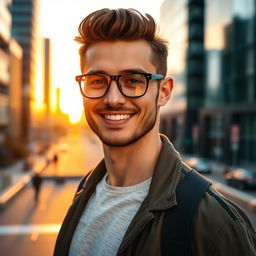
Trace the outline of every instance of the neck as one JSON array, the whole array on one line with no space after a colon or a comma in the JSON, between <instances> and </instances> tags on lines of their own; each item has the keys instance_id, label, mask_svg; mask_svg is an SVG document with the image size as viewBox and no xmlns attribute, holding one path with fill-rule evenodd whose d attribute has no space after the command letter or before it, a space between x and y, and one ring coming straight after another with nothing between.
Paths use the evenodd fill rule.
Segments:
<instances>
[{"instance_id":1,"label":"neck","mask_svg":"<svg viewBox=\"0 0 256 256\"><path fill-rule=\"evenodd\" d=\"M103 145L106 166L108 174L108 181L110 185L115 186L131 186L139 183L151 177L153 173L161 148L162 143L160 137L155 131L150 132L134 143L124 147L111 147Z\"/></svg>"}]
</instances>

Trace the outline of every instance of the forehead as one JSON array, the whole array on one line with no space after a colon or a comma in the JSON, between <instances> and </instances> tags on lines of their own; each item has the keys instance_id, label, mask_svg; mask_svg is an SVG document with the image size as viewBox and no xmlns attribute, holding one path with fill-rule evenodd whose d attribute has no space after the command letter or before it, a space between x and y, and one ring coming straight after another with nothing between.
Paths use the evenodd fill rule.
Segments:
<instances>
[{"instance_id":1,"label":"forehead","mask_svg":"<svg viewBox=\"0 0 256 256\"><path fill-rule=\"evenodd\" d=\"M140 69L151 73L155 72L156 68L151 62L152 56L152 50L150 46L146 41L143 40L131 41L99 42L89 46L84 56L85 64L83 68L83 74L92 71L92 70L105 71L111 74L116 74L123 70L136 69Z\"/></svg>"}]
</instances>

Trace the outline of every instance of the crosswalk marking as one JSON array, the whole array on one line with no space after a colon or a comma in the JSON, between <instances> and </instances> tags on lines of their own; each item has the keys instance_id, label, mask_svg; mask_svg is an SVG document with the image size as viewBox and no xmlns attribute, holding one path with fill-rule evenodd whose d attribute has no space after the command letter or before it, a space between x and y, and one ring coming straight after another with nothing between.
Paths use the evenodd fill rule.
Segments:
<instances>
[{"instance_id":1,"label":"crosswalk marking","mask_svg":"<svg viewBox=\"0 0 256 256\"><path fill-rule=\"evenodd\" d=\"M51 234L58 233L60 229L61 224L32 224L30 225L1 225L0 228L0 235L23 235L36 233L41 234Z\"/></svg>"}]
</instances>

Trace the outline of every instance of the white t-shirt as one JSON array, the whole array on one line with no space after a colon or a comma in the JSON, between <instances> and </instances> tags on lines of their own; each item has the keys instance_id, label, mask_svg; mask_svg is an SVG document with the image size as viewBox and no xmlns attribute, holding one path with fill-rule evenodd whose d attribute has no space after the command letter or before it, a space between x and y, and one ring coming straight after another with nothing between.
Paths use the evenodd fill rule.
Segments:
<instances>
[{"instance_id":1,"label":"white t-shirt","mask_svg":"<svg viewBox=\"0 0 256 256\"><path fill-rule=\"evenodd\" d=\"M88 203L79 221L72 240L69 252L69 256L112 256L116 254L124 235L131 221L148 193L149 188L151 181L151 177L143 182L133 186L125 187L118 187L110 186L106 181L106 174L97 186L95 191Z\"/></svg>"}]
</instances>

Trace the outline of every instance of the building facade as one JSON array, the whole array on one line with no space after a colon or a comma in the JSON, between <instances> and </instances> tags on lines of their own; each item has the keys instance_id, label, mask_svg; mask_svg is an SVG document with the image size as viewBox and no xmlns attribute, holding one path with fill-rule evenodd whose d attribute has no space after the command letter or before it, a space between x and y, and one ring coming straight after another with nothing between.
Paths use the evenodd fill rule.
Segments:
<instances>
[{"instance_id":1,"label":"building facade","mask_svg":"<svg viewBox=\"0 0 256 256\"><path fill-rule=\"evenodd\" d=\"M201 139L200 151L204 156L217 159L233 165L256 165L256 159L256 70L255 66L256 48L256 0L250 0L245 1L239 0L228 0L224 1L216 0L206 0L205 11L205 41L206 63L206 91L204 108L201 109L200 114Z\"/></svg>"},{"instance_id":2,"label":"building facade","mask_svg":"<svg viewBox=\"0 0 256 256\"><path fill-rule=\"evenodd\" d=\"M204 0L165 0L161 7L160 24L162 29L161 33L169 42L168 75L173 77L175 84L172 99L170 103L162 113L161 130L169 136L179 150L188 153L193 153L197 145L193 139L193 131L198 125L199 110L203 105L205 86L204 80L205 76L204 61L205 63L204 52Z\"/></svg>"},{"instance_id":3,"label":"building facade","mask_svg":"<svg viewBox=\"0 0 256 256\"><path fill-rule=\"evenodd\" d=\"M49 117L50 112L51 98L51 93L50 95L51 89L51 43L49 38L44 38L44 103L46 107L46 113Z\"/></svg>"},{"instance_id":4,"label":"building facade","mask_svg":"<svg viewBox=\"0 0 256 256\"><path fill-rule=\"evenodd\" d=\"M10 67L9 48L9 44L11 37L11 15L8 9L8 5L10 4L10 1L0 0L0 145L4 142L8 129L9 115L9 106L8 108L9 100L9 95L10 73L9 71Z\"/></svg>"},{"instance_id":5,"label":"building facade","mask_svg":"<svg viewBox=\"0 0 256 256\"><path fill-rule=\"evenodd\" d=\"M247 166L256 165L256 87L255 73L256 41L256 0L245 1L241 0L185 0L179 1L165 0L161 9L161 26L163 30L163 35L170 41L170 54L168 74L174 78L175 85L173 98L167 110L162 112L162 130L173 140L175 145L185 153L194 153L229 164Z\"/></svg>"},{"instance_id":6,"label":"building facade","mask_svg":"<svg viewBox=\"0 0 256 256\"><path fill-rule=\"evenodd\" d=\"M22 92L22 49L18 43L11 37L11 30L12 18L9 9L13 1L1 0L0 3L0 165L4 165L12 162L15 157L19 157L22 150L21 137L22 139L21 128L21 116L22 108L21 110Z\"/></svg>"},{"instance_id":7,"label":"building facade","mask_svg":"<svg viewBox=\"0 0 256 256\"><path fill-rule=\"evenodd\" d=\"M23 50L23 55L22 74L23 72L22 85L23 96L22 105L22 136L27 144L29 140L31 125L31 101L33 101L33 96L32 92L35 87L36 62L37 40L37 10L38 0L12 0L12 4L10 9L12 14L12 36L21 46Z\"/></svg>"},{"instance_id":8,"label":"building facade","mask_svg":"<svg viewBox=\"0 0 256 256\"><path fill-rule=\"evenodd\" d=\"M9 45L10 63L10 78L9 101L9 124L8 133L10 140L14 143L19 143L22 148L22 137L22 98L23 94L22 89L22 62L23 52L21 46L12 38Z\"/></svg>"}]
</instances>

